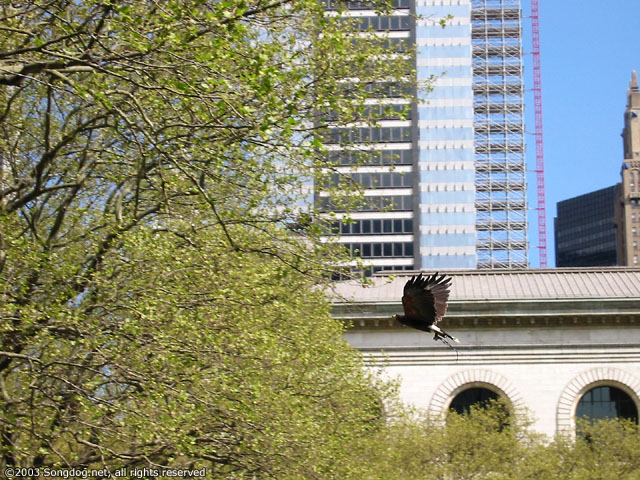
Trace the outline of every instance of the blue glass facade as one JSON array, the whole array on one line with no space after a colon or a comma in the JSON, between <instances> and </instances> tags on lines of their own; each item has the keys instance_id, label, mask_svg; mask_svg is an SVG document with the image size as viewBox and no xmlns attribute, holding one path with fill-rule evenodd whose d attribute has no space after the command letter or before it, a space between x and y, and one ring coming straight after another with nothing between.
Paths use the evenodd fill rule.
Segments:
<instances>
[{"instance_id":1,"label":"blue glass facade","mask_svg":"<svg viewBox=\"0 0 640 480\"><path fill-rule=\"evenodd\" d=\"M343 243L350 246L353 256L361 256L371 271L421 269L523 268L528 266L527 240L521 35L519 0L396 0L394 15L376 18L373 11L366 12L366 2L350 2L348 15L362 18L361 23L389 37L390 44L403 45L416 42L415 66L419 85L416 102L407 118L388 116L377 128L349 127L333 131L333 149L330 154L339 160L341 173L347 173L366 188L367 200L361 210L350 215L357 225L388 221L411 222L413 232L404 230L385 237L382 232L341 230ZM348 148L339 147L342 140L370 143L364 148L372 153L370 162L354 170L349 167L355 157ZM406 176L395 191L388 190L396 183L368 185L363 180L380 178L383 183L390 168L398 169ZM372 105L407 106L409 101L394 94L391 88L383 91ZM446 28L441 27L440 19L446 19ZM392 156L395 167L389 166Z\"/></svg>"},{"instance_id":2,"label":"blue glass facade","mask_svg":"<svg viewBox=\"0 0 640 480\"><path fill-rule=\"evenodd\" d=\"M469 1L453 5L448 2L416 1L416 13L418 17L416 31L417 56L416 61L419 81L427 81L433 77L437 77L431 92L419 92L418 121L419 137L417 141L419 180L418 184L419 208L419 243L420 265L422 269L444 269L473 268L477 267L475 223L474 155L473 106L473 74L471 60L471 5ZM437 20L453 15L452 24L443 29Z\"/></svg>"}]
</instances>

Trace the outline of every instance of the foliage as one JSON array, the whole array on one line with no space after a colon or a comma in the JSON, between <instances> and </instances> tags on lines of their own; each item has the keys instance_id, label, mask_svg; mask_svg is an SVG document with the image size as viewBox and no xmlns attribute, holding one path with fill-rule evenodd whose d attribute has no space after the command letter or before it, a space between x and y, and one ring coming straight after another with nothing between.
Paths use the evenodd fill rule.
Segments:
<instances>
[{"instance_id":1,"label":"foliage","mask_svg":"<svg viewBox=\"0 0 640 480\"><path fill-rule=\"evenodd\" d=\"M568 439L558 439L554 449L562 456L568 442L572 448L573 457L563 465L570 478L613 480L614 479L635 480L640 479L640 432L636 423L629 420L601 420L597 422L588 422L582 419L577 427L580 434L573 445Z\"/></svg>"},{"instance_id":2,"label":"foliage","mask_svg":"<svg viewBox=\"0 0 640 480\"><path fill-rule=\"evenodd\" d=\"M581 426L582 436L559 435L552 441L531 429L532 423L526 412L511 412L502 401L494 401L487 407L473 405L469 414L448 413L446 420L430 418L415 412L405 411L386 428L363 440L362 453L367 462L374 462L372 473L364 478L371 479L461 480L468 479L549 479L553 480L604 479L634 480L639 478L640 433L637 426L627 421L605 420Z\"/></svg>"},{"instance_id":3,"label":"foliage","mask_svg":"<svg viewBox=\"0 0 640 480\"><path fill-rule=\"evenodd\" d=\"M220 236L207 229L177 242L161 233L147 232L128 235L117 253L104 259L104 268L94 276L91 304L77 299L76 305L37 305L41 315L56 316L15 360L21 360L4 379L4 390L9 393L5 433L18 448L4 449L5 456L20 465L107 466L111 468L159 465L208 467L211 473L259 474L278 478L326 476L341 464L333 463L345 454L345 442L378 427L381 415L380 399L385 389L365 374L353 352L340 340L341 328L330 320L325 300L319 293L311 293L311 278L289 273L279 261L254 254L230 256ZM109 281L117 269L118 282Z\"/></svg>"},{"instance_id":4,"label":"foliage","mask_svg":"<svg viewBox=\"0 0 640 480\"><path fill-rule=\"evenodd\" d=\"M506 416L505 409L473 409L470 416L450 415L445 424L393 407L393 386L364 371L360 357L341 340L342 327L331 319L323 289L336 264L346 260L336 245L320 241L323 231L308 191L312 178L324 186L336 169L319 142L327 127L376 122L366 115L365 101L389 83L409 78L406 55L387 55L385 42L370 35L354 36L339 12L328 14L317 0L134 1L0 2L0 438L0 466L88 468L157 467L206 469L213 478L495 479L582 478L638 479L638 428L609 422L588 427L577 441L561 437L547 444L529 430L526 417ZM355 186L341 182L331 201L349 208ZM394 412L393 422L384 423L387 411Z\"/></svg>"},{"instance_id":5,"label":"foliage","mask_svg":"<svg viewBox=\"0 0 640 480\"><path fill-rule=\"evenodd\" d=\"M365 100L390 82L408 79L407 55L389 56L383 38L354 36L339 12L327 13L317 0L148 1L67 1L0 2L0 341L0 466L102 468L167 466L203 468L218 477L303 478L359 478L365 466L346 461L352 441L381 428L382 402L391 388L365 372L358 356L341 339L341 326L332 321L321 289L344 254L335 245L319 241L323 232L308 192L311 181L335 170L319 142L328 117L335 126L376 120L365 116ZM351 191L341 186L341 202Z\"/></svg>"},{"instance_id":6,"label":"foliage","mask_svg":"<svg viewBox=\"0 0 640 480\"><path fill-rule=\"evenodd\" d=\"M498 399L485 406L472 406L469 414L459 414L453 411L448 413L446 419L426 417L422 414L406 412L397 423L390 424L388 428L378 434L385 437L378 439L374 443L384 445L377 468L378 475L370 477L382 479L406 478L430 480L434 479L519 478L527 478L519 476L522 461L539 440L539 436L529 429L529 422L524 414L512 415L504 403Z\"/></svg>"}]
</instances>

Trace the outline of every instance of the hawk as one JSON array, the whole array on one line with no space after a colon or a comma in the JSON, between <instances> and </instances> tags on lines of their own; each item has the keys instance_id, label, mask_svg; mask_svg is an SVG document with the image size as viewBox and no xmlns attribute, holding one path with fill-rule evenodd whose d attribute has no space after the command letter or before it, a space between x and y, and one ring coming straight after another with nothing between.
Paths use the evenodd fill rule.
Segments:
<instances>
[{"instance_id":1,"label":"hawk","mask_svg":"<svg viewBox=\"0 0 640 480\"><path fill-rule=\"evenodd\" d=\"M409 327L428 332L434 332L434 340L441 340L445 343L447 338L455 342L460 341L436 325L445 316L452 277L439 276L437 272L430 277L421 275L413 276L405 283L402 300L404 315L394 315L399 322Z\"/></svg>"}]
</instances>

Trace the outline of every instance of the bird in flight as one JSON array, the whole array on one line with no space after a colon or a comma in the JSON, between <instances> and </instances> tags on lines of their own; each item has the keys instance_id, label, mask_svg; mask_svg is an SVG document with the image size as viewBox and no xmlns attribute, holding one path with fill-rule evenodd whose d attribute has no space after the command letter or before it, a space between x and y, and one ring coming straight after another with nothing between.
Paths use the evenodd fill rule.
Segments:
<instances>
[{"instance_id":1,"label":"bird in flight","mask_svg":"<svg viewBox=\"0 0 640 480\"><path fill-rule=\"evenodd\" d=\"M434 333L434 340L440 340L447 344L446 338L459 343L459 341L436 325L445 316L452 277L438 276L437 272L430 277L421 275L413 276L405 283L402 300L404 315L396 315L395 318L404 325L420 330Z\"/></svg>"}]
</instances>

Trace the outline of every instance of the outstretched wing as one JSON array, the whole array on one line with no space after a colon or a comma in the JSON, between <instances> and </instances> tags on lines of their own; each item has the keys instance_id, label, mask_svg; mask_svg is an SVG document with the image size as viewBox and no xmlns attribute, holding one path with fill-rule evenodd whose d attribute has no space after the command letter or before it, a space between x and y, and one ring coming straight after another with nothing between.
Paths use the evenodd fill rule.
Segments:
<instances>
[{"instance_id":1,"label":"outstretched wing","mask_svg":"<svg viewBox=\"0 0 640 480\"><path fill-rule=\"evenodd\" d=\"M449 296L449 288L451 284L452 278L448 276L448 278L443 275L438 278L436 273L431 278L427 287L431 292L434 298L436 317L436 322L442 319L446 314Z\"/></svg>"},{"instance_id":2,"label":"outstretched wing","mask_svg":"<svg viewBox=\"0 0 640 480\"><path fill-rule=\"evenodd\" d=\"M451 281L451 277L440 276L436 273L430 277L425 277L420 274L411 278L405 285L402 300L405 316L419 319L424 322L427 326L439 321L446 313L449 294L449 288Z\"/></svg>"}]
</instances>

